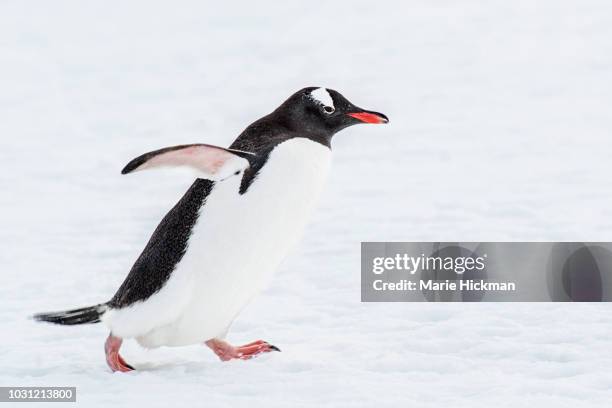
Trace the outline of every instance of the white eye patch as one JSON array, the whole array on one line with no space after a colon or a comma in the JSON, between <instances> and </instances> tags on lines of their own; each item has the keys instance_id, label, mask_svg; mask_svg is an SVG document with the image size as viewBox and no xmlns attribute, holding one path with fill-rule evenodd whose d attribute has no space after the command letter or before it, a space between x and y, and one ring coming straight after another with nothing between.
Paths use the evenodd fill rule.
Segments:
<instances>
[{"instance_id":1,"label":"white eye patch","mask_svg":"<svg viewBox=\"0 0 612 408\"><path fill-rule=\"evenodd\" d=\"M318 88L310 92L309 96L315 101L325 106L332 107L330 108L335 109L333 100L326 88Z\"/></svg>"}]
</instances>

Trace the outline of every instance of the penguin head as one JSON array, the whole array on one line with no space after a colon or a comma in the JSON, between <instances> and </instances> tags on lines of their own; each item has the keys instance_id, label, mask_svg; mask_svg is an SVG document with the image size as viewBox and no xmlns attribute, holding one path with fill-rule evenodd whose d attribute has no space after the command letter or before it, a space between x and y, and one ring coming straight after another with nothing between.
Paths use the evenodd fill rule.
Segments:
<instances>
[{"instance_id":1,"label":"penguin head","mask_svg":"<svg viewBox=\"0 0 612 408\"><path fill-rule=\"evenodd\" d=\"M322 135L330 137L341 130L352 125L364 123L379 124L388 123L388 118L381 113L363 109L353 104L341 94L335 90L321 87L307 87L295 93L277 109L274 113L283 119L286 125L291 128L299 131Z\"/></svg>"}]
</instances>

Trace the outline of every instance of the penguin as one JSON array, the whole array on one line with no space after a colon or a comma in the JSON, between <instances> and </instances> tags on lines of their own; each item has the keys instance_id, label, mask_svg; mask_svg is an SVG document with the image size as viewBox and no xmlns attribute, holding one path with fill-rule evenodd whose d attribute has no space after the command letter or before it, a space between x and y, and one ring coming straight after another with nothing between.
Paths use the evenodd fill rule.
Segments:
<instances>
[{"instance_id":1,"label":"penguin","mask_svg":"<svg viewBox=\"0 0 612 408\"><path fill-rule=\"evenodd\" d=\"M381 124L389 122L384 114L359 108L335 90L321 87L307 87L293 94L273 112L249 125L228 148L199 143L169 147L143 154L129 162L121 172L125 174L166 166L186 166L195 169L198 176L186 193L161 221L120 287L109 301L92 306L59 312L41 313L33 316L34 320L64 325L75 325L103 322L110 331L104 347L107 364L112 371L125 372L135 370L119 353L123 339L133 338L142 346L148 348L205 344L223 361L236 359L247 360L264 353L281 350L266 341L259 340L240 346L232 346L225 339L232 322L255 295L262 290L289 250L299 238L323 188L330 167L332 137L343 128L362 123Z\"/></svg>"}]
</instances>

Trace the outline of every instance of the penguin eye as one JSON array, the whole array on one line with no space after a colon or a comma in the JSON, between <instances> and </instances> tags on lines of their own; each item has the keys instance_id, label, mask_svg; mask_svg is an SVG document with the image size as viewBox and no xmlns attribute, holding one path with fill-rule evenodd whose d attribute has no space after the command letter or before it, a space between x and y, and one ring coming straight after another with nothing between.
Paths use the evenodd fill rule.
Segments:
<instances>
[{"instance_id":1,"label":"penguin eye","mask_svg":"<svg viewBox=\"0 0 612 408\"><path fill-rule=\"evenodd\" d=\"M325 106L324 108L324 112L328 114L330 114L334 112L335 110L334 108L329 106Z\"/></svg>"}]
</instances>

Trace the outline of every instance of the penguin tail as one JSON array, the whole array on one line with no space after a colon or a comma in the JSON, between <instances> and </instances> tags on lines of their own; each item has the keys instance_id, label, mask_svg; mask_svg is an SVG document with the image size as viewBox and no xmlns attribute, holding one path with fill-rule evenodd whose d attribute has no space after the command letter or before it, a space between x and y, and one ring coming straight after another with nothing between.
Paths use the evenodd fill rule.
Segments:
<instances>
[{"instance_id":1,"label":"penguin tail","mask_svg":"<svg viewBox=\"0 0 612 408\"><path fill-rule=\"evenodd\" d=\"M97 323L101 321L101 316L105 313L108 308L107 303L76 309L58 312L42 313L36 314L32 316L33 320L63 325L73 325Z\"/></svg>"}]
</instances>

